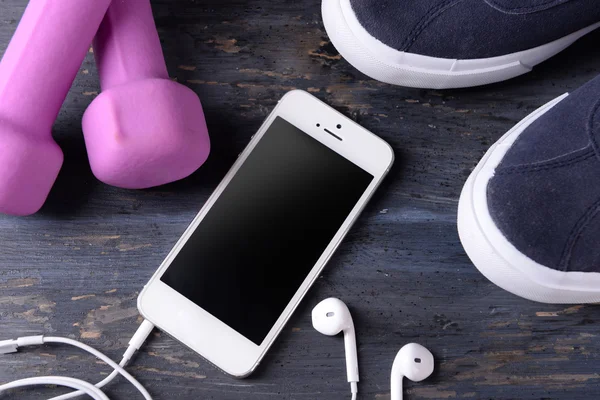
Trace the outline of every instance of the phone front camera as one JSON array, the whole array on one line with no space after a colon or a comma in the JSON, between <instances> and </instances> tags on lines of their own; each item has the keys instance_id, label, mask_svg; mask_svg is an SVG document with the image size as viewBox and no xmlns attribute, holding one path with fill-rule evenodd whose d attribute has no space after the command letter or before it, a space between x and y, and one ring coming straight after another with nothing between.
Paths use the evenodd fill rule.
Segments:
<instances>
[{"instance_id":1,"label":"phone front camera","mask_svg":"<svg viewBox=\"0 0 600 400\"><path fill-rule=\"evenodd\" d=\"M340 125L339 123L336 127L338 128L336 129L341 129L342 127L341 123Z\"/></svg>"}]
</instances>

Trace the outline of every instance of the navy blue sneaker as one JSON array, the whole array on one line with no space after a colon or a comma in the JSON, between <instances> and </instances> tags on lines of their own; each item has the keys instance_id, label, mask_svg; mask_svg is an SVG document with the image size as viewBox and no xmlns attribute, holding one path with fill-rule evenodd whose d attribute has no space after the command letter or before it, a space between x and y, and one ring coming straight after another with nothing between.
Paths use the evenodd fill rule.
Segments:
<instances>
[{"instance_id":1,"label":"navy blue sneaker","mask_svg":"<svg viewBox=\"0 0 600 400\"><path fill-rule=\"evenodd\" d=\"M519 296L544 303L600 303L600 76L571 94L564 95L545 105L524 119L492 146L469 177L460 197L458 215L458 231L465 250L477 268L495 284Z\"/></svg>"},{"instance_id":2,"label":"navy blue sneaker","mask_svg":"<svg viewBox=\"0 0 600 400\"><path fill-rule=\"evenodd\" d=\"M323 21L330 40L344 58L360 71L377 80L403 86L440 89L475 86L501 81L529 72L534 66L560 52L581 37L600 26L600 5L598 0L322 0Z\"/></svg>"}]
</instances>

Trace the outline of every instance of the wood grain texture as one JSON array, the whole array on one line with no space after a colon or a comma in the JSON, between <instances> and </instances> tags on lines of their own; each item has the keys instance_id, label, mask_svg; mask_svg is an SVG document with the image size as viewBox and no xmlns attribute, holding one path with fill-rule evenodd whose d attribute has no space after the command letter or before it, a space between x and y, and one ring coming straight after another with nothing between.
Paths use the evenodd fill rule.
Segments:
<instances>
[{"instance_id":1,"label":"wood grain texture","mask_svg":"<svg viewBox=\"0 0 600 400\"><path fill-rule=\"evenodd\" d=\"M420 384L406 383L407 399L595 399L600 389L600 342L598 332L600 308L593 306L558 306L537 304L512 296L492 284L476 271L463 251L456 232L456 206L463 182L488 147L523 117L552 98L576 88L600 73L599 33L592 34L526 76L488 87L440 92L393 87L373 81L352 68L334 51L321 24L319 1L247 0L154 0L153 6L171 77L195 90L203 101L213 144L211 158L196 174L180 182L151 190L131 191L107 186L95 180L88 166L80 126L81 114L100 89L92 57L87 58L55 125L54 136L65 152L65 165L45 207L36 215L25 218L0 216L0 338L46 332L80 339L118 359L139 323L135 297L283 93L293 88L306 89L390 142L398 157L392 172L307 297L255 375L245 380L233 380L166 335L156 332L129 368L157 399L348 399L342 339L322 336L312 329L309 310L321 299L334 295L346 301L353 313L357 329L361 374L360 399L388 400L390 366L399 347L414 340L430 348L438 361L434 377ZM36 375L70 375L96 382L110 371L77 350L49 345L0 357L0 382ZM0 53L5 49L26 4L25 0L0 0ZM133 387L119 380L107 392L116 399L138 398ZM3 399L41 399L39 389L10 392ZM60 389L48 388L44 395L62 393Z\"/></svg>"}]
</instances>

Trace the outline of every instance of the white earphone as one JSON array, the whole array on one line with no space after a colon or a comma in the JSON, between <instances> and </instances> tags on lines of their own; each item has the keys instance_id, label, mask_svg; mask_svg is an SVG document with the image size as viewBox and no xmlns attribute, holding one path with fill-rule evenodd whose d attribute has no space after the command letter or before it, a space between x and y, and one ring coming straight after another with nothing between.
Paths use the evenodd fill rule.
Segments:
<instances>
[{"instance_id":1,"label":"white earphone","mask_svg":"<svg viewBox=\"0 0 600 400\"><path fill-rule=\"evenodd\" d=\"M359 380L356 340L354 325L348 307L340 300L336 298L329 298L320 302L312 311L312 320L314 328L320 333L330 336L334 336L342 332L344 334L348 382L351 383L352 400L356 399L357 393L357 384ZM415 382L419 382L429 377L434 372L434 358L431 352L423 346L415 343L410 343L401 348L394 360L391 373L391 400L403 400L402 382L405 377Z\"/></svg>"},{"instance_id":2,"label":"white earphone","mask_svg":"<svg viewBox=\"0 0 600 400\"><path fill-rule=\"evenodd\" d=\"M393 363L391 374L391 400L403 400L403 387L402 383L404 376L414 382L419 382L429 377L434 372L434 358L431 352L422 345L414 343L410 343L401 348L397 354Z\"/></svg>"},{"instance_id":3,"label":"white earphone","mask_svg":"<svg viewBox=\"0 0 600 400\"><path fill-rule=\"evenodd\" d=\"M330 336L334 336L342 332L344 336L347 372L347 378L351 385L352 400L356 398L358 390L356 385L359 381L359 377L357 353L356 339L353 321L348 307L340 300L336 298L329 298L320 302L312 311L312 320L314 328L321 333Z\"/></svg>"}]
</instances>

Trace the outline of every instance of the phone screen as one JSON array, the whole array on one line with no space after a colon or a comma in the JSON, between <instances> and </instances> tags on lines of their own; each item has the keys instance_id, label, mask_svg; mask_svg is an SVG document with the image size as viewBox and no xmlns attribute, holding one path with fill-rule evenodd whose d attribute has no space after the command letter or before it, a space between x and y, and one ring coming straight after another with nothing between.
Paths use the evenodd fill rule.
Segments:
<instances>
[{"instance_id":1,"label":"phone screen","mask_svg":"<svg viewBox=\"0 0 600 400\"><path fill-rule=\"evenodd\" d=\"M353 163L322 144L282 118L278 116L273 122L161 277L163 282L233 329L256 344L261 344L371 182L374 177Z\"/></svg>"}]
</instances>

